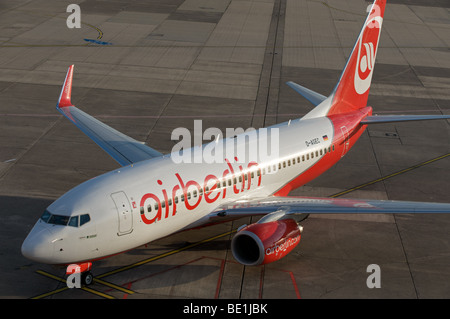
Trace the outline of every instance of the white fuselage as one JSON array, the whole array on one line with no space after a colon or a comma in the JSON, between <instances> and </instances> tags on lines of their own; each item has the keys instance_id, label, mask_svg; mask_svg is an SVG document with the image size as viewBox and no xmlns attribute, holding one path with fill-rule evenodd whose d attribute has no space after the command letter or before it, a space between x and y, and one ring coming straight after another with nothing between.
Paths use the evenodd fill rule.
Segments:
<instances>
[{"instance_id":1,"label":"white fuselage","mask_svg":"<svg viewBox=\"0 0 450 319\"><path fill-rule=\"evenodd\" d=\"M252 161L223 157L219 163L174 163L171 154L161 157L120 168L87 181L66 193L47 208L48 212L55 215L74 216L89 215L89 222L76 226L52 224L39 219L23 246L23 254L40 262L56 264L67 264L82 261L90 261L126 251L189 227L222 205L241 199L260 198L274 194L295 178L315 165L319 160L334 153L334 128L331 120L326 117L305 120L294 120L270 127L278 130L278 157L265 159L260 156ZM245 140L235 139L237 144L244 143L247 150L252 146ZM266 137L258 136L258 143ZM334 159L329 165L334 165Z\"/></svg>"}]
</instances>

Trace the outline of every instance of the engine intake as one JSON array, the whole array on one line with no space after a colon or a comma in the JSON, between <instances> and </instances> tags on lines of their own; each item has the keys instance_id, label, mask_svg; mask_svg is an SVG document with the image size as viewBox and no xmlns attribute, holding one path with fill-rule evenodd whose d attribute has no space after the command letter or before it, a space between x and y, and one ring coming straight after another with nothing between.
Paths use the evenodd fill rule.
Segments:
<instances>
[{"instance_id":1,"label":"engine intake","mask_svg":"<svg viewBox=\"0 0 450 319\"><path fill-rule=\"evenodd\" d=\"M284 257L296 247L300 241L301 235L301 229L295 221L291 219L285 219L283 220L278 220L265 223L256 223L245 227L235 235L231 243L231 248L234 258L241 264L249 266L253 266L270 263L278 260Z\"/></svg>"}]
</instances>

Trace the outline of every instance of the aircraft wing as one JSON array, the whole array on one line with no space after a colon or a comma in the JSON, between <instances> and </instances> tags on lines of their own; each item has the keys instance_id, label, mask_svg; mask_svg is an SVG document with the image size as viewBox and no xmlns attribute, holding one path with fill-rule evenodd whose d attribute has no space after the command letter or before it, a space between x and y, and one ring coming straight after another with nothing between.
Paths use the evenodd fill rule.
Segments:
<instances>
[{"instance_id":1,"label":"aircraft wing","mask_svg":"<svg viewBox=\"0 0 450 319\"><path fill-rule=\"evenodd\" d=\"M157 157L164 155L163 154L144 144L112 128L77 108L71 104L71 94L73 74L73 65L69 67L57 105L57 110L61 113L104 150L121 165L124 166L141 161Z\"/></svg>"},{"instance_id":2,"label":"aircraft wing","mask_svg":"<svg viewBox=\"0 0 450 319\"><path fill-rule=\"evenodd\" d=\"M223 206L219 208L220 212L225 212L225 215L236 214L253 214L258 213L262 215L278 210L284 210L289 213L294 214L298 213L319 214L366 213L364 214L385 213L450 213L450 204L444 203L421 202L405 201L347 199L303 197L288 197L271 196L264 199L234 202Z\"/></svg>"},{"instance_id":3,"label":"aircraft wing","mask_svg":"<svg viewBox=\"0 0 450 319\"><path fill-rule=\"evenodd\" d=\"M366 214L396 214L403 213L407 214L416 213L450 213L450 204L442 203L402 201L376 200L345 199L310 197L286 197L270 196L266 198L253 200L241 200L220 206L211 213L189 227L192 228L234 220L240 218L254 216L263 216L276 212L282 214L284 218L289 217L295 220L304 219L307 214L347 214L351 213Z\"/></svg>"}]
</instances>

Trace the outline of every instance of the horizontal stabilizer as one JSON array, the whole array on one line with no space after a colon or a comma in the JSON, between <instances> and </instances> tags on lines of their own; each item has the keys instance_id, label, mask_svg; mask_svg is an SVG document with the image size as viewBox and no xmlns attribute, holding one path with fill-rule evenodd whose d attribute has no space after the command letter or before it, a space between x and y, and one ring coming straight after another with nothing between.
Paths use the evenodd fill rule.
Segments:
<instances>
[{"instance_id":1,"label":"horizontal stabilizer","mask_svg":"<svg viewBox=\"0 0 450 319\"><path fill-rule=\"evenodd\" d=\"M293 89L300 94L315 106L319 105L320 103L326 99L326 97L318 93L306 88L291 81L290 81L286 83L288 85Z\"/></svg>"},{"instance_id":2,"label":"horizontal stabilizer","mask_svg":"<svg viewBox=\"0 0 450 319\"><path fill-rule=\"evenodd\" d=\"M379 115L379 116L376 115L372 116L368 116L361 121L361 124L365 125L366 124L378 124L396 122L414 121L433 120L446 119L450 119L450 115Z\"/></svg>"}]
</instances>

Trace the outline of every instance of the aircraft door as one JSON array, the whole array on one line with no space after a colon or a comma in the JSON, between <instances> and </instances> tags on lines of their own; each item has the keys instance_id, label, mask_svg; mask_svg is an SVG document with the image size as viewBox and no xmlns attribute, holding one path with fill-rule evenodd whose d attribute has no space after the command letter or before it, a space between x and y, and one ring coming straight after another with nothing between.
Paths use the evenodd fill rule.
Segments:
<instances>
[{"instance_id":1,"label":"aircraft door","mask_svg":"<svg viewBox=\"0 0 450 319\"><path fill-rule=\"evenodd\" d=\"M133 229L133 223L132 210L128 198L124 192L120 191L112 194L111 195L116 207L118 215L118 236L123 235L131 233Z\"/></svg>"}]
</instances>

